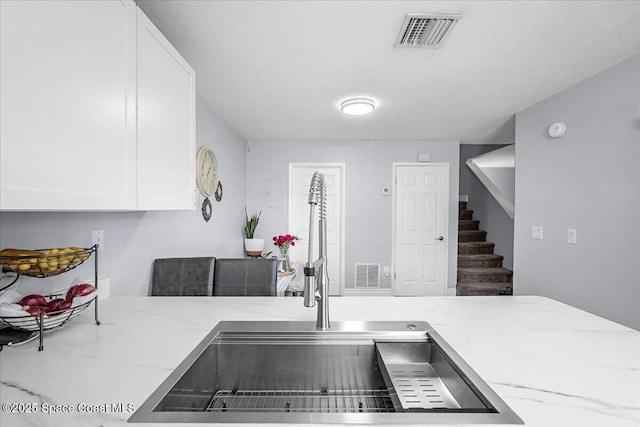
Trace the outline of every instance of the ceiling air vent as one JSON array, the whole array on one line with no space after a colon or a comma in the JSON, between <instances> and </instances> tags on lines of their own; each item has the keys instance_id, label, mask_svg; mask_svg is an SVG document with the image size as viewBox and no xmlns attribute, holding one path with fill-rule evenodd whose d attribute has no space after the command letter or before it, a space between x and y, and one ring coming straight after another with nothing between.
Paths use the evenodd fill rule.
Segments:
<instances>
[{"instance_id":1,"label":"ceiling air vent","mask_svg":"<svg viewBox=\"0 0 640 427\"><path fill-rule=\"evenodd\" d=\"M412 15L406 17L395 45L397 47L413 47L438 48L454 27L461 15L446 14L430 15Z\"/></svg>"}]
</instances>

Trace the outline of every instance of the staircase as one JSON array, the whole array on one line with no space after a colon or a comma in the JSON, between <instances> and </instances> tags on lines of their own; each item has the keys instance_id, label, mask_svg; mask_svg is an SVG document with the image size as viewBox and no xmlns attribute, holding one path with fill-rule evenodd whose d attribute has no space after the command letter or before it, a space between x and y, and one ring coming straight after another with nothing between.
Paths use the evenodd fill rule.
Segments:
<instances>
[{"instance_id":1,"label":"staircase","mask_svg":"<svg viewBox=\"0 0 640 427\"><path fill-rule=\"evenodd\" d=\"M458 256L458 282L456 288L456 295L460 296L481 295L512 295L512 270L502 268L503 256L494 254L494 243L486 241L486 231L479 230L479 221L473 219L473 211L467 209L467 202L460 201L459 207Z\"/></svg>"}]
</instances>

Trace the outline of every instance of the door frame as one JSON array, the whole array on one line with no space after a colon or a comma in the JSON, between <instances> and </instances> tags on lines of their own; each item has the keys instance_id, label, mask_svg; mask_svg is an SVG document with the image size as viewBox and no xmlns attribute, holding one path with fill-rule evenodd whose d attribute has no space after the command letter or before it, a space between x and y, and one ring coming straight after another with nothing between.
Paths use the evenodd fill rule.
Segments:
<instances>
[{"instance_id":1,"label":"door frame","mask_svg":"<svg viewBox=\"0 0 640 427\"><path fill-rule=\"evenodd\" d=\"M450 212L449 201L451 197L450 167L450 162L392 162L392 181L393 185L392 202L392 270L393 274L392 279L392 294L396 297L396 267L397 263L396 256L396 214L397 208L396 199L397 177L398 168L403 167L419 167L442 166L446 167L448 186L447 190L448 196L446 207L446 216L447 220L445 224L445 230L443 234L445 237L445 245L443 264L444 262L443 296L448 295L449 265L449 225L450 220L449 215Z\"/></svg>"},{"instance_id":2,"label":"door frame","mask_svg":"<svg viewBox=\"0 0 640 427\"><path fill-rule=\"evenodd\" d=\"M340 282L339 287L339 295L342 296L345 294L345 236L346 222L345 207L346 199L345 195L346 191L346 163L340 162L331 163L329 162L289 162L288 181L288 228L291 228L291 219L293 216L291 203L292 197L292 180L294 168L313 168L317 169L328 168L335 168L340 169L341 176L340 197L340 240L339 244L340 252L340 270L337 276Z\"/></svg>"}]
</instances>

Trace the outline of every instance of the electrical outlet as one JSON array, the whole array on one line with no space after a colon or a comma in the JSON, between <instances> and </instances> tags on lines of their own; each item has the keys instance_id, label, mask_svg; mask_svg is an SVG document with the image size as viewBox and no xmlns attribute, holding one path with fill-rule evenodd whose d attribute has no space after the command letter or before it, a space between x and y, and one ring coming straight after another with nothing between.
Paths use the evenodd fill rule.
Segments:
<instances>
[{"instance_id":1,"label":"electrical outlet","mask_svg":"<svg viewBox=\"0 0 640 427\"><path fill-rule=\"evenodd\" d=\"M543 239L543 227L541 226L532 226L532 228L531 235L532 239L536 239L541 240Z\"/></svg>"},{"instance_id":2,"label":"electrical outlet","mask_svg":"<svg viewBox=\"0 0 640 427\"><path fill-rule=\"evenodd\" d=\"M567 242L570 244L577 244L577 229L568 229L567 238Z\"/></svg>"},{"instance_id":3,"label":"electrical outlet","mask_svg":"<svg viewBox=\"0 0 640 427\"><path fill-rule=\"evenodd\" d=\"M92 233L93 241L93 245L98 245L98 250L104 250L104 230L93 230Z\"/></svg>"}]
</instances>

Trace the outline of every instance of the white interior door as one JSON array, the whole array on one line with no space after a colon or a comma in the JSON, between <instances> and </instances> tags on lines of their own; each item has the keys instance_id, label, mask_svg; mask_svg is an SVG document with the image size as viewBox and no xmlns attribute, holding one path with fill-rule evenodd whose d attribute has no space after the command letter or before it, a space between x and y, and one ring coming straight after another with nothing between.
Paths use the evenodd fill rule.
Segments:
<instances>
[{"instance_id":1,"label":"white interior door","mask_svg":"<svg viewBox=\"0 0 640 427\"><path fill-rule=\"evenodd\" d=\"M447 240L449 193L449 165L445 163L427 163L423 164L394 164L395 185L394 198L394 244L393 259L395 276L394 285L394 295L412 296L445 295L447 284Z\"/></svg>"},{"instance_id":2,"label":"white interior door","mask_svg":"<svg viewBox=\"0 0 640 427\"><path fill-rule=\"evenodd\" d=\"M302 238L290 252L291 261L306 262L308 257L310 207L308 202L310 183L314 172L319 171L324 174L327 192L327 271L329 278L329 291L331 295L340 295L344 286L344 181L345 165L340 163L336 164L291 163L290 167L289 180L289 229L292 234ZM313 256L314 260L318 258L318 227L317 222L314 226L315 235L314 240ZM317 207L314 221L318 221L319 213L319 207Z\"/></svg>"}]
</instances>

